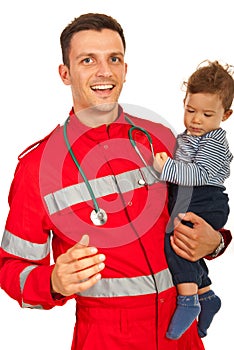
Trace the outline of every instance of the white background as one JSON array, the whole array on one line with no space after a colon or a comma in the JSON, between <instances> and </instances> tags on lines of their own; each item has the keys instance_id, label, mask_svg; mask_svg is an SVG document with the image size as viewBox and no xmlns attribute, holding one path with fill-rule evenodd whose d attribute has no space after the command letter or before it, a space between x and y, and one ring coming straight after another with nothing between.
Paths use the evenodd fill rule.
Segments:
<instances>
[{"instance_id":1,"label":"white background","mask_svg":"<svg viewBox=\"0 0 234 350\"><path fill-rule=\"evenodd\" d=\"M182 102L184 94L181 90L181 84L196 68L199 63L205 59L218 60L234 65L233 32L233 1L199 0L195 1L183 0L160 1L154 0L137 1L125 0L64 0L50 1L8 0L0 8L1 82L0 171L0 227L3 232L8 209L7 197L19 153L32 143L43 137L66 118L71 106L71 96L69 88L64 86L60 80L57 70L61 60L59 37L62 30L73 18L87 12L101 12L115 17L124 28L127 44L126 60L128 64L128 74L120 102L138 105L152 110L165 118L178 133L183 130L183 113ZM70 349L75 312L74 301L70 301L66 306L49 311L21 310L16 302L0 290L0 347L4 350L20 349L25 350L53 349L60 350ZM225 255L208 264L213 282L213 288L222 299L223 305L213 323L208 335L204 341L206 350L215 350L225 346L225 350L233 350L233 321L229 322L229 314L232 318L234 312L233 293L233 279L234 247L233 242ZM233 127L233 117L222 125L227 130L231 148L234 154ZM233 209L234 190L230 183L233 178L233 164L232 175L226 183L230 198L230 204ZM226 226L234 232L234 221L232 213Z\"/></svg>"}]
</instances>

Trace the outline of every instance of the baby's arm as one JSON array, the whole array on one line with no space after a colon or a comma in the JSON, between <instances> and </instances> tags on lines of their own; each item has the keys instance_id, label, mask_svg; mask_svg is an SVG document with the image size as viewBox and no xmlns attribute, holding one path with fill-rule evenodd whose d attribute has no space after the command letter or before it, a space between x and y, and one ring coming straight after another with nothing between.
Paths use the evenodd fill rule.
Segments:
<instances>
[{"instance_id":1,"label":"baby's arm","mask_svg":"<svg viewBox=\"0 0 234 350\"><path fill-rule=\"evenodd\" d=\"M160 153L156 153L154 158L153 165L154 169L159 173L161 173L168 157L167 153L165 152L158 152Z\"/></svg>"}]
</instances>

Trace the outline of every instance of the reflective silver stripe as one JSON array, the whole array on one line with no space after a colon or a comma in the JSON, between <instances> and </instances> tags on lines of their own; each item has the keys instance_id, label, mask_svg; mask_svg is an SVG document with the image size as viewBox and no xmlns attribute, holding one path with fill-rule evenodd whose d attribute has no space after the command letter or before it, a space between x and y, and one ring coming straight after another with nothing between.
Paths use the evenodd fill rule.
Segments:
<instances>
[{"instance_id":1,"label":"reflective silver stripe","mask_svg":"<svg viewBox=\"0 0 234 350\"><path fill-rule=\"evenodd\" d=\"M89 181L96 199L110 194L119 193L119 189L123 193L128 192L141 187L145 184L151 185L154 183L159 182L151 167L150 166L137 169L133 170L116 175L117 176L111 175L95 179ZM44 199L46 203L50 215L76 204L84 202L91 200L90 194L84 182L78 184L67 187L45 196Z\"/></svg>"},{"instance_id":2,"label":"reflective silver stripe","mask_svg":"<svg viewBox=\"0 0 234 350\"><path fill-rule=\"evenodd\" d=\"M49 236L47 242L43 244L33 243L24 239L20 238L6 230L5 229L2 241L2 249L8 253L24 259L33 260L38 261L36 260L41 260L46 257L49 253L50 249L50 238Z\"/></svg>"},{"instance_id":3,"label":"reflective silver stripe","mask_svg":"<svg viewBox=\"0 0 234 350\"><path fill-rule=\"evenodd\" d=\"M28 266L21 272L20 277L20 286L21 292L23 295L24 286L30 272L38 266L39 265L31 265L29 266ZM44 308L40 305L33 305L26 303L22 300L22 305L21 303L22 308L40 309L42 309Z\"/></svg>"},{"instance_id":4,"label":"reflective silver stripe","mask_svg":"<svg viewBox=\"0 0 234 350\"><path fill-rule=\"evenodd\" d=\"M99 281L94 286L87 290L77 294L86 297L111 297L134 296L138 296L142 295L153 294L156 292L154 282L152 276L148 275L149 276L142 276L130 278L104 278ZM162 292L174 286L171 275L169 269L165 269L154 275L156 281L158 293Z\"/></svg>"},{"instance_id":5,"label":"reflective silver stripe","mask_svg":"<svg viewBox=\"0 0 234 350\"><path fill-rule=\"evenodd\" d=\"M22 302L22 308L26 308L37 309L43 310L44 309L42 305L33 305Z\"/></svg>"},{"instance_id":6,"label":"reflective silver stripe","mask_svg":"<svg viewBox=\"0 0 234 350\"><path fill-rule=\"evenodd\" d=\"M20 274L20 285L21 293L23 293L24 287L26 281L28 276L33 269L37 267L37 265L29 265L31 266L27 266Z\"/></svg>"}]
</instances>

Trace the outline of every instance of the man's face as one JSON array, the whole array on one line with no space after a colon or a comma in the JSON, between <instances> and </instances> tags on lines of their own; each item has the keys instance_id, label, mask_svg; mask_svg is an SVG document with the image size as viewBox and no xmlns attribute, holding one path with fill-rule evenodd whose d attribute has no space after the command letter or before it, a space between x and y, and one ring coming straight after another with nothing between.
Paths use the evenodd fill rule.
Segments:
<instances>
[{"instance_id":1,"label":"man's face","mask_svg":"<svg viewBox=\"0 0 234 350\"><path fill-rule=\"evenodd\" d=\"M91 108L97 110L109 112L115 107L122 89L126 76L127 66L124 60L124 48L121 38L117 32L108 29L104 29L99 32L94 30L86 30L78 32L72 37L69 56L70 64L70 68L63 65L59 67L62 80L67 85L71 85L74 107L76 113L84 109Z\"/></svg>"}]
</instances>

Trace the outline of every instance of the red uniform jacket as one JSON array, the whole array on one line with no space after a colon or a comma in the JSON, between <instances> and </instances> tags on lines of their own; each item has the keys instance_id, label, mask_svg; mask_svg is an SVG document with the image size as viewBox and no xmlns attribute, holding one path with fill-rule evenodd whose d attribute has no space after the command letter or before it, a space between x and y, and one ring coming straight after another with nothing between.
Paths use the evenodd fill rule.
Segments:
<instances>
[{"instance_id":1,"label":"red uniform jacket","mask_svg":"<svg viewBox=\"0 0 234 350\"><path fill-rule=\"evenodd\" d=\"M77 323L75 328L72 348L75 350L108 349L187 350L200 350L205 349L198 335L195 322L180 340L168 340L165 335L176 304L176 290L173 284L164 253L164 235L168 220L167 201L167 188L165 183L158 182L152 169L144 165L129 141L128 132L131 126L125 119L122 110L118 119L111 125L90 129L80 123L78 119L71 113L67 131L70 144L95 193L99 206L107 211L108 222L102 226L94 226L90 219L93 203L80 172L67 150L63 135L63 127L58 127L36 147L21 158L17 167L9 196L10 209L2 242L1 257L1 287L23 307L49 309L57 305L62 305L69 299L61 296L53 299L50 292L50 278L53 267L50 263L50 239L52 238L53 256L55 260L86 233L90 235L90 243L106 255L106 266L102 273L102 279L91 289L81 294L72 296L77 300ZM129 116L133 123L149 131L152 137L155 152L165 151L172 154L174 146L174 137L170 130L159 124ZM134 130L133 137L147 162L152 165L152 156L148 140L142 131Z\"/></svg>"}]
</instances>

